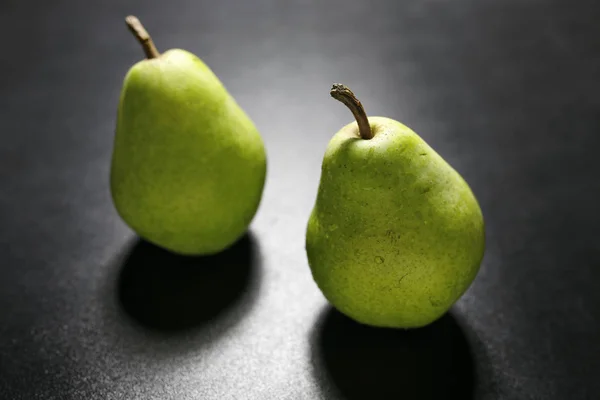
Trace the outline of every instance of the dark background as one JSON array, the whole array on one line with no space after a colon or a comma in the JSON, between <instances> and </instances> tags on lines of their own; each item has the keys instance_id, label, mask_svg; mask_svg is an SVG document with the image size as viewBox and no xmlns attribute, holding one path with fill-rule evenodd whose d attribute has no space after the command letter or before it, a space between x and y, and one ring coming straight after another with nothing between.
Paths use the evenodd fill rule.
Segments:
<instances>
[{"instance_id":1,"label":"dark background","mask_svg":"<svg viewBox=\"0 0 600 400\"><path fill-rule=\"evenodd\" d=\"M5 0L1 3L0 126L0 399L448 399L599 399L600 395L600 235L598 152L600 145L600 13L595 1L506 0L322 1L38 1ZM487 250L478 279L448 315L425 329L405 333L361 327L331 310L311 279L304 251L304 228L316 194L322 156L329 138L353 117L327 94L333 81L351 86L370 114L389 116L409 125L466 178L480 202L487 223ZM269 157L268 179L262 204L248 235L227 253L209 258L183 259L139 241L116 215L108 191L108 176L118 96L125 72L144 55L122 21L128 13L139 15L161 51L178 46L204 58L255 122L264 137Z\"/></svg>"}]
</instances>

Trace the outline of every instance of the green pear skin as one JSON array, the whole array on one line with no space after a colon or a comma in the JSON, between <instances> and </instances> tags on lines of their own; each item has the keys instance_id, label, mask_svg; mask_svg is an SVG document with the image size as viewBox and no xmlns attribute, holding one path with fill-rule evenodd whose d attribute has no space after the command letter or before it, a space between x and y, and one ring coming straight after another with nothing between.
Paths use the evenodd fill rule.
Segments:
<instances>
[{"instance_id":1,"label":"green pear skin","mask_svg":"<svg viewBox=\"0 0 600 400\"><path fill-rule=\"evenodd\" d=\"M182 49L173 49L137 63L127 72L120 97L110 175L110 188L115 207L121 217L139 236L156 245L175 253L187 255L205 255L217 253L229 247L245 233L260 204L266 173L266 154L262 138L251 120L235 101L209 67L193 54Z\"/></svg>"},{"instance_id":2,"label":"green pear skin","mask_svg":"<svg viewBox=\"0 0 600 400\"><path fill-rule=\"evenodd\" d=\"M368 140L361 138L356 121L346 125L332 138L325 152L317 198L306 229L306 252L314 280L328 301L342 313L362 324L391 328L415 328L428 325L443 315L464 293L477 275L484 253L485 242L484 221L479 205L469 186L453 168L410 128L392 119L381 117L369 117L368 121L373 137Z\"/></svg>"}]
</instances>

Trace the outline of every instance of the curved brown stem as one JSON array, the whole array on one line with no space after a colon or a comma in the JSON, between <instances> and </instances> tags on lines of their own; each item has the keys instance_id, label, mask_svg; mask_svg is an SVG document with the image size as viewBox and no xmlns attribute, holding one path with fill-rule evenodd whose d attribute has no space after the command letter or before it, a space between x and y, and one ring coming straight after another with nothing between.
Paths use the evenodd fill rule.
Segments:
<instances>
[{"instance_id":1,"label":"curved brown stem","mask_svg":"<svg viewBox=\"0 0 600 400\"><path fill-rule=\"evenodd\" d=\"M346 105L350 110L356 119L359 129L359 133L362 139L368 140L374 137L373 136L367 116L361 103L350 89L344 85L335 83L330 90L330 94L332 97Z\"/></svg>"},{"instance_id":2,"label":"curved brown stem","mask_svg":"<svg viewBox=\"0 0 600 400\"><path fill-rule=\"evenodd\" d=\"M131 31L138 40L142 46L144 50L146 57L149 59L155 58L161 56L154 44L150 36L137 17L131 15L127 16L125 20L127 25Z\"/></svg>"}]
</instances>

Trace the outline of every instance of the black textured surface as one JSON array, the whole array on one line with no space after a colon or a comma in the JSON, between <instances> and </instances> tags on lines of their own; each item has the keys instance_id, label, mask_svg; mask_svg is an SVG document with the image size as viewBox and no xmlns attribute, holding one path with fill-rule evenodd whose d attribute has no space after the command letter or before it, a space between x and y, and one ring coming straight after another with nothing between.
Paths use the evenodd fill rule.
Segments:
<instances>
[{"instance_id":1,"label":"black textured surface","mask_svg":"<svg viewBox=\"0 0 600 400\"><path fill-rule=\"evenodd\" d=\"M0 224L0 399L368 399L379 398L544 399L600 399L600 222L597 154L600 148L600 13L595 1L487 0L421 1L218 1L176 0L169 2L68 1L30 2L11 0L2 2L0 18L3 60L0 66ZM481 203L487 223L487 252L477 281L446 317L424 330L407 333L381 331L360 327L329 309L311 279L303 249L305 224L316 194L322 155L329 138L352 116L328 95L332 82L343 82L353 89L371 115L384 115L400 120L418 132L467 179ZM152 34L159 49L182 47L205 59L255 121L264 136L269 154L268 180L261 207L248 236L227 254L207 259L178 259L138 240L116 216L108 190L108 174L118 94L126 70L143 55L122 21L127 13L137 14Z\"/></svg>"}]
</instances>

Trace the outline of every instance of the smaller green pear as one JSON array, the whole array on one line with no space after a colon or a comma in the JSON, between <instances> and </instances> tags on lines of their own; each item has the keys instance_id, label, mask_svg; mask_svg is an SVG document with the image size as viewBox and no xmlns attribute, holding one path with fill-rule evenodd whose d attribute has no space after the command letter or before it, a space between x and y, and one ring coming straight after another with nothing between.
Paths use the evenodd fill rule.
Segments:
<instances>
[{"instance_id":1,"label":"smaller green pear","mask_svg":"<svg viewBox=\"0 0 600 400\"><path fill-rule=\"evenodd\" d=\"M467 182L413 130L393 119L367 116L361 103L347 87L335 83L331 91L332 96L350 108L357 121L344 126L331 140L325 152L317 197L307 225L306 236L306 252L313 279L328 301L343 314L363 324L391 328L413 328L425 326L440 318L464 293L477 275L484 253L485 244L484 219L479 205Z\"/></svg>"},{"instance_id":2,"label":"smaller green pear","mask_svg":"<svg viewBox=\"0 0 600 400\"><path fill-rule=\"evenodd\" d=\"M124 81L119 103L110 175L110 188L114 204L119 215L139 236L156 245L175 253L187 255L205 255L217 253L231 246L246 232L259 206L266 177L266 153L262 139L254 124L207 65L192 53L179 49L172 49L160 54L146 31L137 18L130 16L125 21L142 45L147 57L130 68Z\"/></svg>"}]
</instances>

